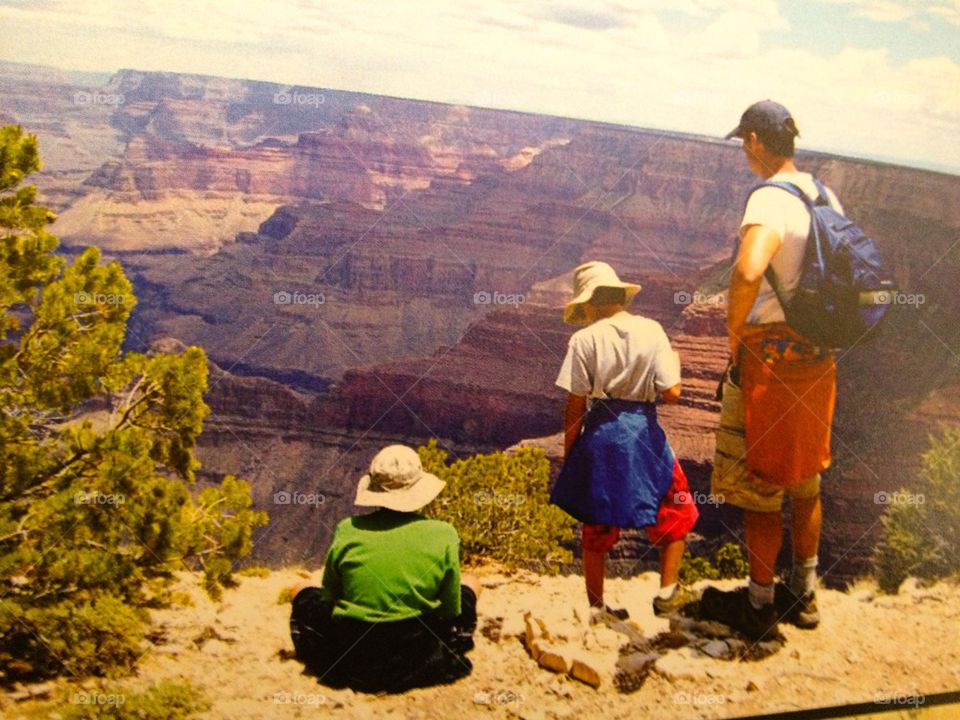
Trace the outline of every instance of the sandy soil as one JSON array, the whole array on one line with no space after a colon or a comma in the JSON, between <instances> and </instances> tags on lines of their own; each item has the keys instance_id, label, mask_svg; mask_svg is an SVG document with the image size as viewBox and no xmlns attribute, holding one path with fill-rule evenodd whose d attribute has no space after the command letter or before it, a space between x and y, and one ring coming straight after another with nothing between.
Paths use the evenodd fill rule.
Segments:
<instances>
[{"instance_id":1,"label":"sandy soil","mask_svg":"<svg viewBox=\"0 0 960 720\"><path fill-rule=\"evenodd\" d=\"M607 630L600 633L575 619L584 613L582 578L577 576L545 578L525 573L506 574L491 566L478 570L484 587L478 606L481 627L491 618L504 618L499 643L477 632L473 674L453 685L412 691L399 696L370 696L326 688L302 672L301 664L284 656L293 649L288 632L289 604L277 603L282 589L302 580L305 572L287 568L264 577L241 577L239 586L226 592L220 604L209 601L190 574L179 577L177 589L191 596L193 605L153 612L163 638L144 655L138 676L118 683L129 690L167 678L185 677L202 687L214 704L206 718L246 719L333 716L344 718L400 718L509 717L530 718L719 718L885 699L893 705L906 697L960 689L960 647L957 630L960 613L960 585L942 582L928 589L911 584L895 596L882 596L865 583L848 593L820 590L821 627L813 632L782 626L787 642L780 652L759 662L718 661L685 647L663 656L638 692L618 693L609 674L623 637ZM580 645L604 668L603 684L596 690L572 679L540 669L528 655L518 636L528 609ZM607 603L627 608L646 636L666 630L668 622L654 617L650 604L658 579L654 573L607 581ZM39 717L27 702L4 707L8 717ZM50 697L66 696L67 686L60 686ZM950 717L934 710L930 717ZM319 571L308 576L319 581Z\"/></svg>"}]
</instances>

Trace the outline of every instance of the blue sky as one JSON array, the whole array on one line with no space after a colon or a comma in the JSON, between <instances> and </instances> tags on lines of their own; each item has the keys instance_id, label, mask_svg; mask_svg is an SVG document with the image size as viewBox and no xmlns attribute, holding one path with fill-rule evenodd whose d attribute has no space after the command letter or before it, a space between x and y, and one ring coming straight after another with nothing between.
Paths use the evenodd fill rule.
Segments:
<instances>
[{"instance_id":1,"label":"blue sky","mask_svg":"<svg viewBox=\"0 0 960 720\"><path fill-rule=\"evenodd\" d=\"M791 107L801 131L800 147L885 159L960 172L960 0L591 0L574 2L486 0L263 0L225 1L155 0L144 2L114 0L0 0L0 21L4 29L0 59L42 64L74 70L111 72L122 67L229 76L530 111L720 136L734 126L744 107L757 99L772 97Z\"/></svg>"}]
</instances>

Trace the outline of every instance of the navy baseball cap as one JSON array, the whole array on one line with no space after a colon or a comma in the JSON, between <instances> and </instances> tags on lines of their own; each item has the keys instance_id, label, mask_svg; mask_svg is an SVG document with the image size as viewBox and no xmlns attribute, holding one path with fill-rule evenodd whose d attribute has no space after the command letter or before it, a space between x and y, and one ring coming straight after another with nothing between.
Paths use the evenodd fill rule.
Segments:
<instances>
[{"instance_id":1,"label":"navy baseball cap","mask_svg":"<svg viewBox=\"0 0 960 720\"><path fill-rule=\"evenodd\" d=\"M753 104L742 114L739 125L725 136L725 140L735 137L743 138L746 133L752 131L759 135L774 135L778 136L788 134L792 137L800 135L795 123L790 113L784 106L771 100L764 100Z\"/></svg>"}]
</instances>

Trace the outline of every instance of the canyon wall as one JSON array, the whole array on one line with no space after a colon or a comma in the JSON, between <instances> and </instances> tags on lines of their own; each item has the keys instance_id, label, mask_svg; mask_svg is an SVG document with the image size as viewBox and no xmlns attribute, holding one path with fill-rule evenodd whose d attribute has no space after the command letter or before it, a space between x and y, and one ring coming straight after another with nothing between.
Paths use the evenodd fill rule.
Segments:
<instances>
[{"instance_id":1,"label":"canyon wall","mask_svg":"<svg viewBox=\"0 0 960 720\"><path fill-rule=\"evenodd\" d=\"M0 121L20 123L39 136L46 167L36 178L43 199L60 215L54 227L68 255L93 242L124 264L140 299L128 333L128 347L142 350L163 337L206 347L213 367L208 398L212 411L199 449L207 478L232 472L253 480L257 505L271 512L272 523L258 535L254 555L265 562L319 562L335 521L351 510L355 482L377 449L387 442L422 443L435 436L454 457L508 447L525 439L545 447L556 466L563 395L552 384L571 330L559 320L574 265L601 258L644 287L633 308L662 322L684 362L685 397L660 416L696 489L706 495L719 405L712 397L725 361L723 274L745 194L754 182L736 145L714 139L543 116L249 81L124 70L96 88L58 71L7 64L0 66ZM839 355L840 391L834 443L835 465L825 478L826 523L822 567L840 580L863 570L879 531L876 495L912 483L928 433L940 422L958 422L955 398L960 384L957 280L960 266L960 177L813 153L800 153L797 164L816 173L837 191L851 216L876 237L904 292L880 339ZM740 530L732 508L705 506L699 532L709 544ZM641 556L638 543L626 543L621 556L629 564Z\"/></svg>"}]
</instances>

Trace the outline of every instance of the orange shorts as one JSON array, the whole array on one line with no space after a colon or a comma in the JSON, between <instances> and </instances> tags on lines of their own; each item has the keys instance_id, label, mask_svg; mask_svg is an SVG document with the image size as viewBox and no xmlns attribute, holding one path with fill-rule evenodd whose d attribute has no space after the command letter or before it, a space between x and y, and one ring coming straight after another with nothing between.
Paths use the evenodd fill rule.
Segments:
<instances>
[{"instance_id":1,"label":"orange shorts","mask_svg":"<svg viewBox=\"0 0 960 720\"><path fill-rule=\"evenodd\" d=\"M805 339L784 323L772 323L767 325L745 326L742 337L741 372L748 469L755 478L776 486L787 487L798 485L827 468L831 461L830 444L831 428L836 396L836 371L833 356L828 352L822 354Z\"/></svg>"}]
</instances>

